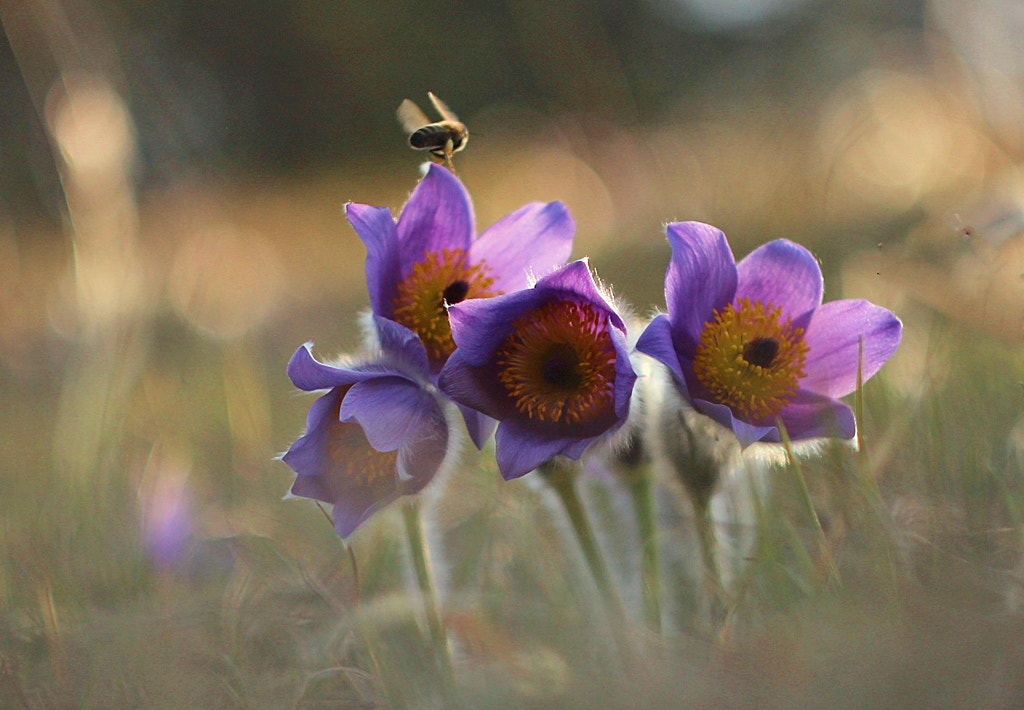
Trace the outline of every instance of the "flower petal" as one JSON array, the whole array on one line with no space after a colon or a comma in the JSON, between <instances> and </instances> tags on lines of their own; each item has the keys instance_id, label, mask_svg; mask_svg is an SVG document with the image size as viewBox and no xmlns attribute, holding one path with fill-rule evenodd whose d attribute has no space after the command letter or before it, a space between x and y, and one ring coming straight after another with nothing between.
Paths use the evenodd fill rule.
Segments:
<instances>
[{"instance_id":1,"label":"flower petal","mask_svg":"<svg viewBox=\"0 0 1024 710\"><path fill-rule=\"evenodd\" d=\"M863 366L863 381L872 377L895 351L901 340L902 323L890 311L864 300L840 300L827 303L815 310L807 326L804 339L808 346L808 354L805 363L806 377L801 380L800 387L831 398L846 396L856 389L860 339L864 341Z\"/></svg>"},{"instance_id":2,"label":"flower petal","mask_svg":"<svg viewBox=\"0 0 1024 710\"><path fill-rule=\"evenodd\" d=\"M307 433L298 439L281 459L297 473L291 491L293 495L306 497L332 504L335 527L340 536L347 537L379 508L403 493L396 476L374 476L368 481L362 477L352 478L349 466L338 457L345 453L337 451L337 444L333 442L342 426L358 428L358 424L338 421L337 416L342 390L335 388L314 403L307 419ZM348 441L362 442L369 449L370 443L363 437L356 436Z\"/></svg>"},{"instance_id":3,"label":"flower petal","mask_svg":"<svg viewBox=\"0 0 1024 710\"><path fill-rule=\"evenodd\" d=\"M498 422L494 419L482 413L460 403L456 403L463 417L467 430L472 441L478 449L482 449L488 440L494 432Z\"/></svg>"},{"instance_id":4,"label":"flower petal","mask_svg":"<svg viewBox=\"0 0 1024 710\"><path fill-rule=\"evenodd\" d=\"M409 367L411 372L417 376L429 378L430 372L430 365L426 350L419 336L407 327L385 318L375 315L373 319L381 351L387 356L395 358Z\"/></svg>"},{"instance_id":5,"label":"flower petal","mask_svg":"<svg viewBox=\"0 0 1024 710\"><path fill-rule=\"evenodd\" d=\"M609 317L609 331L616 354L615 367L616 372L614 384L615 398L614 412L621 422L627 417L637 376L629 356L629 351L626 341L625 333L614 327Z\"/></svg>"},{"instance_id":6,"label":"flower petal","mask_svg":"<svg viewBox=\"0 0 1024 710\"><path fill-rule=\"evenodd\" d=\"M472 263L486 262L491 268L490 275L495 279L494 288L507 293L526 288L531 272L541 277L567 261L571 252L576 223L562 202L541 203L535 202L526 205L506 216L490 227L474 242L470 252Z\"/></svg>"},{"instance_id":7,"label":"flower petal","mask_svg":"<svg viewBox=\"0 0 1024 710\"><path fill-rule=\"evenodd\" d=\"M365 272L371 305L373 312L388 317L392 314L396 286L401 276L398 246L398 234L394 220L389 209L354 203L350 203L345 206L346 216L367 249Z\"/></svg>"},{"instance_id":8,"label":"flower petal","mask_svg":"<svg viewBox=\"0 0 1024 710\"><path fill-rule=\"evenodd\" d=\"M753 425L735 418L732 411L728 406L696 398L691 401L695 409L727 428L733 431L742 447L746 447L753 443L766 440L771 441L779 441L778 431L775 426L761 426Z\"/></svg>"},{"instance_id":9,"label":"flower petal","mask_svg":"<svg viewBox=\"0 0 1024 710\"><path fill-rule=\"evenodd\" d=\"M511 480L523 476L550 460L563 451L573 441L563 438L552 438L537 430L521 427L513 420L500 422L496 434L496 460L500 473L505 480Z\"/></svg>"},{"instance_id":10,"label":"flower petal","mask_svg":"<svg viewBox=\"0 0 1024 710\"><path fill-rule=\"evenodd\" d=\"M474 365L465 359L463 349L459 347L449 359L439 375L438 382L439 389L462 406L499 420L514 415L515 409L504 388L497 379L494 364L488 360L481 366ZM469 432L478 448L482 448L490 431L480 428L475 435L472 426ZM481 426L490 426L483 422Z\"/></svg>"},{"instance_id":11,"label":"flower petal","mask_svg":"<svg viewBox=\"0 0 1024 710\"><path fill-rule=\"evenodd\" d=\"M489 362L495 350L507 337L516 318L527 310L540 304L544 297L534 289L527 289L487 299L469 299L448 307L447 311L453 339L463 359L472 365L483 366Z\"/></svg>"},{"instance_id":12,"label":"flower petal","mask_svg":"<svg viewBox=\"0 0 1024 710\"><path fill-rule=\"evenodd\" d=\"M312 391L356 383L367 375L350 370L324 364L315 360L311 352L311 344L304 344L294 353L287 366L287 374L295 386L306 391Z\"/></svg>"},{"instance_id":13,"label":"flower petal","mask_svg":"<svg viewBox=\"0 0 1024 710\"><path fill-rule=\"evenodd\" d=\"M408 441L422 437L421 429L430 417L443 417L433 396L416 383L398 376L375 377L353 385L342 400L339 417L343 421L356 421L362 426L371 445L380 452L394 451Z\"/></svg>"},{"instance_id":14,"label":"flower petal","mask_svg":"<svg viewBox=\"0 0 1024 710\"><path fill-rule=\"evenodd\" d=\"M469 195L459 180L449 170L433 163L424 177L417 185L401 213L397 225L398 241L400 245L400 260L401 276L408 272L413 264L420 261L426 253L446 249L461 249L468 252L475 232L473 210Z\"/></svg>"},{"instance_id":15,"label":"flower petal","mask_svg":"<svg viewBox=\"0 0 1024 710\"><path fill-rule=\"evenodd\" d=\"M734 256L723 232L709 225L697 222L680 222L667 225L666 233L672 249L672 255L666 275L665 296L669 317L677 337L676 341L689 355L695 350L705 323L712 319L714 310L731 302L735 293L737 278Z\"/></svg>"},{"instance_id":16,"label":"flower petal","mask_svg":"<svg viewBox=\"0 0 1024 710\"><path fill-rule=\"evenodd\" d=\"M667 315L662 314L655 317L641 334L635 346L636 350L647 355L660 362L669 369L677 383L683 387L685 392L685 379L678 354L673 343L673 336L671 323Z\"/></svg>"},{"instance_id":17,"label":"flower petal","mask_svg":"<svg viewBox=\"0 0 1024 710\"><path fill-rule=\"evenodd\" d=\"M738 263L737 268L738 279L735 298L744 298L781 308L784 317L796 318L821 304L823 292L823 279L819 265L811 253L802 246L787 240L779 239L760 246Z\"/></svg>"},{"instance_id":18,"label":"flower petal","mask_svg":"<svg viewBox=\"0 0 1024 710\"><path fill-rule=\"evenodd\" d=\"M783 410L780 415L789 437L793 441L823 437L850 439L856 435L856 423L852 410L842 402L810 392L800 391L795 397ZM774 437L773 441L780 440Z\"/></svg>"},{"instance_id":19,"label":"flower petal","mask_svg":"<svg viewBox=\"0 0 1024 710\"><path fill-rule=\"evenodd\" d=\"M570 263L538 280L533 290L539 293L555 291L561 291L572 297L591 302L607 311L614 327L624 332L626 328L624 322L618 314L611 306L598 288L590 268L588 259L584 258ZM546 295L545 300L549 299L551 295Z\"/></svg>"}]
</instances>

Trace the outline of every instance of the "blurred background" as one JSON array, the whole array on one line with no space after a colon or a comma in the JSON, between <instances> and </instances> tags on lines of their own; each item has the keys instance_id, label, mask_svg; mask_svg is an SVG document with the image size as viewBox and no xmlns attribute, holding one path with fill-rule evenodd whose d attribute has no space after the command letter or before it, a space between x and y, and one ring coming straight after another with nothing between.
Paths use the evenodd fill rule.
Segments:
<instances>
[{"instance_id":1,"label":"blurred background","mask_svg":"<svg viewBox=\"0 0 1024 710\"><path fill-rule=\"evenodd\" d=\"M694 706L806 707L806 699L828 691L841 707L935 707L935 697L956 698L945 707L1016 707L1023 693L1020 603L1024 368L1019 352L1024 336L1024 7L1014 0L649 0L479 1L0 0L0 62L0 703L5 707L373 707L388 667L417 679L415 632L397 630L405 656L359 655L347 633L360 594L385 600L373 613L407 619L400 551L386 515L355 537L352 559L312 504L280 501L293 476L276 458L302 430L310 398L296 396L283 371L290 353L310 339L325 356L358 347L357 313L366 307L362 246L342 215L347 200L389 206L396 214L416 182L423 155L410 151L394 110L406 96L430 112L426 91L436 92L468 124L472 139L455 166L473 198L479 231L529 200L563 200L578 223L575 257L589 256L599 275L644 317L663 305L666 221L702 220L725 229L738 256L769 239L787 237L812 248L826 272L826 298L867 298L894 310L905 322L904 346L865 393L871 477L877 480L915 599L925 588L941 596L922 605L942 618L897 616L912 630L901 636L880 616L856 625L857 609L888 583L854 571L869 593L836 607L789 581L762 598L757 619L765 633L705 674L706 648L665 664L663 679L727 678L740 695L723 701L718 686L690 685ZM495 656L509 707L571 707L573 682L601 664L575 668L569 639L582 623L568 592L556 604L521 581L556 573L564 562L555 551L518 570L516 602L538 630L552 619L562 634L519 656L495 613L465 614L459 628L483 688ZM502 540L501 559L529 558L558 531L535 490L479 484L449 504L437 527L451 531L502 499L506 517L474 520L479 539ZM833 636L860 643L859 679L879 693L845 695L824 681L850 665ZM483 559L462 549L448 582L452 594L482 585ZM824 517L852 521L826 475L816 490ZM803 679L767 703L760 677ZM790 646L764 645L784 618ZM419 707L414 694L391 691L387 703ZM872 571L887 554L865 542ZM878 659L915 657L894 671ZM360 560L361 592L353 581L351 559ZM892 695L909 684L923 695Z\"/></svg>"}]
</instances>

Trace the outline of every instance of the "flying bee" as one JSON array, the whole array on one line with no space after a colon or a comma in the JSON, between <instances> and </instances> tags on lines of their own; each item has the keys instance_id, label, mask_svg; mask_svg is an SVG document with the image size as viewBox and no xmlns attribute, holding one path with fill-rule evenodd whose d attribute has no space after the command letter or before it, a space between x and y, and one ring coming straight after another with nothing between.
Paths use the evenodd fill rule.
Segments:
<instances>
[{"instance_id":1,"label":"flying bee","mask_svg":"<svg viewBox=\"0 0 1024 710\"><path fill-rule=\"evenodd\" d=\"M469 138L468 129L447 106L444 102L431 92L428 92L429 99L443 120L433 123L415 103L408 99L404 99L397 111L398 118L403 127L409 134L409 143L412 148L420 150L428 150L430 154L446 163L454 173L452 155L465 148Z\"/></svg>"}]
</instances>

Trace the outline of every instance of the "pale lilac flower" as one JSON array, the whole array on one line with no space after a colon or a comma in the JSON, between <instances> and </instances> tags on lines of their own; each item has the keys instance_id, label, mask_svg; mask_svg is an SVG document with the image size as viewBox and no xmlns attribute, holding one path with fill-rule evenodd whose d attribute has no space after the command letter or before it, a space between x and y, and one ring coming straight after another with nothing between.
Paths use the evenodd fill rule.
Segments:
<instances>
[{"instance_id":1,"label":"pale lilac flower","mask_svg":"<svg viewBox=\"0 0 1024 710\"><path fill-rule=\"evenodd\" d=\"M673 252L664 285L668 314L656 317L641 336L636 348L666 365L695 409L734 431L743 447L758 441L780 442L779 420L792 440L829 436L852 438L857 430L852 412L839 398L854 392L857 383L859 344L863 343L862 375L865 381L876 373L899 346L902 324L890 311L863 300L841 300L822 304L823 279L817 262L807 249L784 239L763 245L737 264L723 232L711 226L695 222L671 223L666 230Z\"/></svg>"},{"instance_id":2,"label":"pale lilac flower","mask_svg":"<svg viewBox=\"0 0 1024 710\"><path fill-rule=\"evenodd\" d=\"M456 349L440 374L439 386L451 399L497 420L496 455L498 466L505 480L522 476L560 454L576 460L592 442L620 428L628 416L631 395L636 376L629 362L625 324L597 288L586 261L576 261L540 279L533 288L493 298L468 300L448 308Z\"/></svg>"},{"instance_id":3,"label":"pale lilac flower","mask_svg":"<svg viewBox=\"0 0 1024 710\"><path fill-rule=\"evenodd\" d=\"M306 391L329 390L310 407L306 433L293 444L282 458L297 474L290 493L332 504L336 531L345 538L378 509L400 496L418 493L439 472L453 447L442 401L434 387L414 371L416 362L426 368L426 357L418 340L395 333L394 325L381 324L393 352L405 352L406 358L391 357L347 367L334 366L315 361L308 346L300 347L288 364L288 375L296 386Z\"/></svg>"}]
</instances>

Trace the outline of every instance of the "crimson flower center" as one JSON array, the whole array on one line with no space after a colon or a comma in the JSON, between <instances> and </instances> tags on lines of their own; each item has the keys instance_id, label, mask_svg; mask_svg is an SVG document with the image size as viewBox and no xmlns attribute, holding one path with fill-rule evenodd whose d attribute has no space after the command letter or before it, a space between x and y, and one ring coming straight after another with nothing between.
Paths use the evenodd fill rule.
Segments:
<instances>
[{"instance_id":1,"label":"crimson flower center","mask_svg":"<svg viewBox=\"0 0 1024 710\"><path fill-rule=\"evenodd\" d=\"M513 323L513 330L496 353L499 379L518 411L539 422L588 424L614 413L614 386L616 370L616 353L609 329L607 312L590 303L556 299L524 313Z\"/></svg>"},{"instance_id":2,"label":"crimson flower center","mask_svg":"<svg viewBox=\"0 0 1024 710\"><path fill-rule=\"evenodd\" d=\"M479 298L500 295L500 291L493 289L494 279L489 268L484 261L470 263L468 255L463 249L445 249L426 253L421 261L416 263L397 285L393 306L393 319L416 333L423 343L433 364L443 364L455 349L445 305L452 305L469 298Z\"/></svg>"},{"instance_id":3,"label":"crimson flower center","mask_svg":"<svg viewBox=\"0 0 1024 710\"><path fill-rule=\"evenodd\" d=\"M805 376L804 363L809 349L803 339L804 329L793 327L791 318L782 320L780 308L743 298L714 312L714 318L705 324L694 358L693 368L696 378L709 391L711 400L729 407L739 419L752 422L769 420L780 412L792 399L798 388L799 380Z\"/></svg>"}]
</instances>

